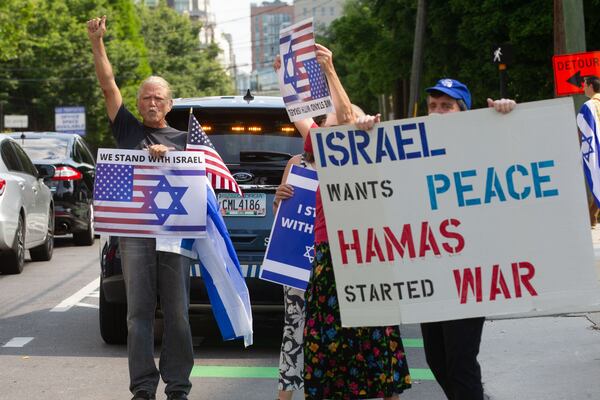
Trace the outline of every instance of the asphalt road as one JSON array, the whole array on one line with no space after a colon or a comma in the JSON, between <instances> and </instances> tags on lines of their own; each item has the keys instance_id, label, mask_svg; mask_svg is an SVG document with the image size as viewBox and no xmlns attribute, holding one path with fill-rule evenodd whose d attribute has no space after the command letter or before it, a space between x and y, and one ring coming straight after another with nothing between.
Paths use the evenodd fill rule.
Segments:
<instances>
[{"instance_id":1,"label":"asphalt road","mask_svg":"<svg viewBox=\"0 0 600 400\"><path fill-rule=\"evenodd\" d=\"M95 400L129 399L126 346L105 345L100 337L98 323L98 239L92 247L74 247L69 238L59 238L52 262L28 262L21 275L0 275L0 399L72 399ZM600 314L589 313L555 317L487 321L484 330L480 356L486 398L492 400L547 400L600 399ZM192 373L193 389L189 399L217 400L224 399L267 400L276 398L277 374L282 314L254 315L255 344L245 350L241 342L222 342L211 316L193 317L192 324L195 346L195 367ZM401 326L414 387L400 396L404 400L424 399L443 400L444 396L432 377L424 359L419 327L414 325ZM600 229L595 234L596 258L600 261ZM293 398L302 399L301 392Z\"/></svg>"},{"instance_id":2,"label":"asphalt road","mask_svg":"<svg viewBox=\"0 0 600 400\"><path fill-rule=\"evenodd\" d=\"M0 275L0 399L85 399L94 400L129 399L126 346L106 345L100 337L98 323L98 239L92 247L74 247L69 238L58 238L53 259L49 262L27 262L22 275ZM195 346L195 367L191 378L193 386L189 399L226 399L263 400L276 398L277 370L282 324L282 314L254 315L255 344L245 350L241 342L223 342L210 315L193 318L192 324ZM424 360L419 327L414 325L402 327L408 359L414 381L413 388L402 395L402 399L443 399L442 393L433 380ZM162 384L159 388L159 400L165 396L160 394L165 388ZM294 399L304 398L298 392Z\"/></svg>"}]
</instances>

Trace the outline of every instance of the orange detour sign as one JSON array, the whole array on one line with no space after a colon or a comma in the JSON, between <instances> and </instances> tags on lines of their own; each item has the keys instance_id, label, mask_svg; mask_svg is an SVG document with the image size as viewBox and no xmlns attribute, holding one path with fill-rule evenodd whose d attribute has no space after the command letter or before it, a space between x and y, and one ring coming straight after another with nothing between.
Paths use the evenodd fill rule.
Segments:
<instances>
[{"instance_id":1,"label":"orange detour sign","mask_svg":"<svg viewBox=\"0 0 600 400\"><path fill-rule=\"evenodd\" d=\"M554 72L555 92L557 96L561 96L575 94L583 94L583 80L585 76L594 75L600 77L600 51L577 53L553 56L553 66Z\"/></svg>"}]
</instances>

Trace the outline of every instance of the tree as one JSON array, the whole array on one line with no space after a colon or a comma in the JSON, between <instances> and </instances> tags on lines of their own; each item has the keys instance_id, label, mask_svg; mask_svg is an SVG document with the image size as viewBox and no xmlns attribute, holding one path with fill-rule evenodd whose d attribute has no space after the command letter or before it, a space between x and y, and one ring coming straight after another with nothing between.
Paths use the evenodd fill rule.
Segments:
<instances>
[{"instance_id":1,"label":"tree","mask_svg":"<svg viewBox=\"0 0 600 400\"><path fill-rule=\"evenodd\" d=\"M175 95L179 97L187 97L211 95L225 95L234 93L232 82L217 61L219 50L215 44L201 48L198 37L201 26L199 23L190 21L187 17L177 14L173 9L168 8L164 0L157 7L153 8L139 6L138 10L142 21L142 30L148 52L150 56L150 64L153 74L162 76L169 82Z\"/></svg>"},{"instance_id":2,"label":"tree","mask_svg":"<svg viewBox=\"0 0 600 400\"><path fill-rule=\"evenodd\" d=\"M229 94L232 90L229 80L216 61L218 50L215 46L199 49L197 35L199 27L166 7L164 3L157 10L149 10L142 6L136 7L131 0L2 0L0 4L0 94L0 109L5 114L25 114L29 116L30 130L54 130L55 106L82 106L86 108L87 141L94 147L108 147L114 144L107 117L102 94L96 79L92 54L86 32L86 20L98 16L107 15L107 32L105 44L125 105L135 113L137 90L141 81L152 74L163 75L172 82L176 93L181 96L200 96L208 94Z\"/></svg>"},{"instance_id":3,"label":"tree","mask_svg":"<svg viewBox=\"0 0 600 400\"><path fill-rule=\"evenodd\" d=\"M546 0L532 0L525 2L518 0L428 0L427 5L427 23L421 93L440 78L453 77L468 85L472 93L474 107L485 107L486 97L499 97L499 76L497 68L492 62L492 48L495 44L510 43L514 51L514 63L508 67L508 95L520 102L551 98L553 94L552 56L553 52L553 3ZM417 0L352 0L347 4L342 17L333 22L320 40L329 45L334 52L336 67L351 99L374 113L377 103L377 95L381 93L395 93L396 102L401 103L403 89L410 70ZM600 49L600 38L596 33L600 27L600 0L584 0L587 47L590 51ZM425 102L420 100L420 114L425 113Z\"/></svg>"}]
</instances>

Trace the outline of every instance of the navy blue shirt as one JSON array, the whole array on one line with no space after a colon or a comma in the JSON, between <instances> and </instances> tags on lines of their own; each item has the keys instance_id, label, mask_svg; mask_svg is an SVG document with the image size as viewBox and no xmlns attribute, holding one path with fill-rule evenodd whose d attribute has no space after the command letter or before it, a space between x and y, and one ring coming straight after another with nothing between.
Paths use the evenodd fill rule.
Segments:
<instances>
[{"instance_id":1,"label":"navy blue shirt","mask_svg":"<svg viewBox=\"0 0 600 400\"><path fill-rule=\"evenodd\" d=\"M152 128L144 125L122 104L118 111L116 116L111 125L113 135L117 143L117 147L121 149L141 149L154 144L162 144L168 147L171 147L178 151L185 150L187 138L187 132L177 130L169 126L164 128Z\"/></svg>"}]
</instances>

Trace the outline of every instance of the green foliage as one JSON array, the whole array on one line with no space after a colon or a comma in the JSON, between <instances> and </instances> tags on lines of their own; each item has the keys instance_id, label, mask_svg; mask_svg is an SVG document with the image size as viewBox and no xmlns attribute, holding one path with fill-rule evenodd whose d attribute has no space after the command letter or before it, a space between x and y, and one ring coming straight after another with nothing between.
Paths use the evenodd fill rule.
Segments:
<instances>
[{"instance_id":1,"label":"green foliage","mask_svg":"<svg viewBox=\"0 0 600 400\"><path fill-rule=\"evenodd\" d=\"M510 43L514 51L514 62L507 68L508 95L522 102L553 97L552 57L553 53L553 2L546 0L426 0L426 30L424 47L420 110L425 111L423 89L434 84L439 78L450 77L463 81L472 91L474 107L485 107L486 97L499 98L499 68L491 62L493 46L497 44ZM344 16L335 21L320 40L333 50L338 73L353 102L363 105L370 111L377 105L376 95L391 94L397 89L393 82L410 79L411 63L417 0L351 0L346 7ZM600 50L600 0L584 0L587 51Z\"/></svg>"},{"instance_id":2,"label":"green foliage","mask_svg":"<svg viewBox=\"0 0 600 400\"><path fill-rule=\"evenodd\" d=\"M174 87L183 96L231 93L231 85L215 59L218 49L198 49L196 35L198 27L192 27L188 19L180 16L164 6L155 13L166 13L167 17L136 7L131 0L1 0L0 5L0 106L3 114L28 114L30 123L29 130L53 130L55 107L81 105L86 108L87 141L94 147L111 146L113 142L102 94L96 79L91 49L87 36L86 21L96 16L107 15L106 48L125 104L135 112L137 88L142 80L152 74L161 75L174 82ZM165 33L164 41L152 34ZM168 42L175 47L165 48L163 42ZM151 22L143 21L145 15Z\"/></svg>"},{"instance_id":3,"label":"green foliage","mask_svg":"<svg viewBox=\"0 0 600 400\"><path fill-rule=\"evenodd\" d=\"M176 13L173 9L169 8L163 0L156 9L140 6L138 10L142 21L142 30L150 58L150 64L153 74L162 76L169 82L176 97L186 97L212 95L224 95L234 93L233 85L216 59L219 49L214 45L203 48L199 48L198 34L200 30L200 24Z\"/></svg>"}]
</instances>

